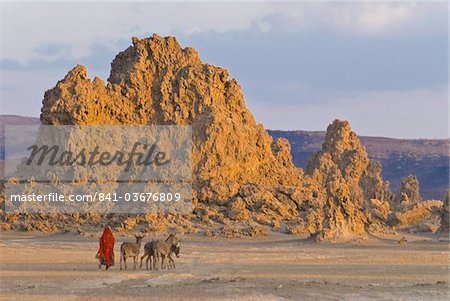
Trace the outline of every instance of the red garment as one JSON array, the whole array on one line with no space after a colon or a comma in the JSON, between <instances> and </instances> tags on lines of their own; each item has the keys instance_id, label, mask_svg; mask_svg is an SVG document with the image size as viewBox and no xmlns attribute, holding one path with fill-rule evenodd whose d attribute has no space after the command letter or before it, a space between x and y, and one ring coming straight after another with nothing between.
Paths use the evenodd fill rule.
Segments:
<instances>
[{"instance_id":1,"label":"red garment","mask_svg":"<svg viewBox=\"0 0 450 301\"><path fill-rule=\"evenodd\" d=\"M106 226L102 235L100 239L100 248L98 253L99 255L100 263L106 266L107 268L114 265L114 250L115 238L110 227Z\"/></svg>"}]
</instances>

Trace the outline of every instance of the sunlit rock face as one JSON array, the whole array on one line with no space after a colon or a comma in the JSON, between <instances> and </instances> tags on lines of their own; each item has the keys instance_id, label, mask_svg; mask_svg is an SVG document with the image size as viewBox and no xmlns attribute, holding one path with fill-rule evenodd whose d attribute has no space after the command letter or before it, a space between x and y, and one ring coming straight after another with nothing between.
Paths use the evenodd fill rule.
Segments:
<instances>
[{"instance_id":1,"label":"sunlit rock face","mask_svg":"<svg viewBox=\"0 0 450 301\"><path fill-rule=\"evenodd\" d=\"M110 77L106 83L97 77L90 81L85 67L78 65L72 70L52 89L45 93L41 117L42 124L67 124L88 125L125 124L192 125L193 150L192 154L194 202L199 210L205 204L224 205L225 217L229 211L233 218L245 216L246 209L255 212L254 218L259 222L270 224L272 218L277 225L283 219L298 216L296 198L292 196L302 182L302 171L293 165L289 144L284 138L273 141L261 124L257 124L254 117L246 107L240 84L234 79L230 79L226 69L203 63L193 48L182 48L174 37L163 37L156 35L145 39L132 38L133 45L116 56L111 65ZM226 206L229 202L238 200L232 211L228 210Z\"/></svg>"},{"instance_id":2,"label":"sunlit rock face","mask_svg":"<svg viewBox=\"0 0 450 301\"><path fill-rule=\"evenodd\" d=\"M310 234L318 240L343 240L366 236L367 232L387 230L386 223L392 212L393 196L389 189L389 183L382 180L380 163L369 160L366 151L347 121L335 120L328 128L322 150L314 154L310 160L306 175L292 163L290 143L284 139L273 140L246 107L241 88L235 79L230 79L226 69L203 63L195 49L187 47L183 49L174 37L154 36L144 39L133 38L131 46L116 56L111 65L110 77L106 82L99 78L88 79L86 67L77 65L56 86L45 93L41 116L42 124L65 125L192 125L192 159L193 206L191 215L150 215L131 217L115 215L109 222L117 227L117 231L131 230L140 223L148 223L147 231L163 231L167 229L196 233L203 229L206 235L220 235L233 236L266 234L268 229L295 234ZM101 221L98 215L85 216L87 222L94 224ZM67 225L65 216L54 216L52 221L61 220L61 225Z\"/></svg>"},{"instance_id":3,"label":"sunlit rock face","mask_svg":"<svg viewBox=\"0 0 450 301\"><path fill-rule=\"evenodd\" d=\"M314 154L310 160L307 170L308 175L324 189L325 197L320 207L322 219L321 228L316 231L315 236L319 239L327 240L344 239L354 236L365 236L367 228L373 223L378 222L383 224L390 206L387 202L391 197L389 189L389 183L383 181L381 175L381 164L369 160L365 148L360 142L356 134L352 131L348 121L336 120L328 128L322 150ZM370 214L370 209L373 212L378 214Z\"/></svg>"}]
</instances>

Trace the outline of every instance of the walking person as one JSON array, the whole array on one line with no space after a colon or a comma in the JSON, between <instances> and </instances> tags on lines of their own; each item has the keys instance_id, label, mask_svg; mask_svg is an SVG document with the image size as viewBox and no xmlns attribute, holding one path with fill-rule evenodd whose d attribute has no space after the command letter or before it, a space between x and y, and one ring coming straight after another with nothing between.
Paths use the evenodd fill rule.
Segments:
<instances>
[{"instance_id":1,"label":"walking person","mask_svg":"<svg viewBox=\"0 0 450 301\"><path fill-rule=\"evenodd\" d=\"M99 259L99 269L101 269L102 265L106 265L106 269L107 271L109 267L114 265L114 250L115 238L110 227L106 225L99 242L100 246L99 250L96 257Z\"/></svg>"}]
</instances>

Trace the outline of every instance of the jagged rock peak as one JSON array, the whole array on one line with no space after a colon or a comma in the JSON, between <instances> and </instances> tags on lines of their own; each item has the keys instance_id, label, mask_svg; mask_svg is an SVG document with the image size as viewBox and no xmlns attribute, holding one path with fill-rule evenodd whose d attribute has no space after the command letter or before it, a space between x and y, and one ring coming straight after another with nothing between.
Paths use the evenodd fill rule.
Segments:
<instances>
[{"instance_id":1,"label":"jagged rock peak","mask_svg":"<svg viewBox=\"0 0 450 301\"><path fill-rule=\"evenodd\" d=\"M402 178L399 190L395 200L395 207L400 210L405 209L422 201L422 198L420 194L420 188L418 178L412 175Z\"/></svg>"},{"instance_id":2,"label":"jagged rock peak","mask_svg":"<svg viewBox=\"0 0 450 301\"><path fill-rule=\"evenodd\" d=\"M352 131L350 124L347 120L343 120L335 119L327 128L325 139L323 146L323 152L335 152L340 153L346 150L350 150L363 147L362 146L355 132Z\"/></svg>"},{"instance_id":3,"label":"jagged rock peak","mask_svg":"<svg viewBox=\"0 0 450 301\"><path fill-rule=\"evenodd\" d=\"M133 45L116 56L111 65L111 72L108 81L117 84L127 81L131 83L138 81L141 78L130 76L138 70L143 71L147 68L155 69L156 72L161 74L174 69L179 69L189 65L201 65L202 63L197 51L193 48L189 47L183 49L175 37L162 37L156 34L149 38L141 39L134 37L132 39ZM228 76L228 72L226 72L226 77Z\"/></svg>"},{"instance_id":4,"label":"jagged rock peak","mask_svg":"<svg viewBox=\"0 0 450 301\"><path fill-rule=\"evenodd\" d=\"M104 124L123 124L192 125L193 150L192 155L194 200L222 204L237 198L249 184L254 193L263 195L262 199L274 202L278 186L289 187L299 187L301 180L301 170L297 169L292 162L289 143L283 139L274 141L246 107L241 89L236 80L228 78L229 74L226 69L203 63L193 48L182 48L174 37L164 37L155 35L144 39L132 38L132 45L116 56L111 65L111 72L106 85L99 77L91 81L87 78L86 68L78 65L52 89L47 91L44 96L41 120L43 124L79 124L83 125ZM255 207L256 201L244 197L243 201L250 207ZM291 208L294 203L289 198L284 201ZM266 210L258 207L254 210Z\"/></svg>"},{"instance_id":5,"label":"jagged rock peak","mask_svg":"<svg viewBox=\"0 0 450 301\"><path fill-rule=\"evenodd\" d=\"M330 169L327 164L331 161L339 170L341 175L347 180L354 179L359 179L369 162L367 153L365 147L362 145L357 136L352 130L348 121L345 121L336 119L328 126L325 138L325 141L322 146L322 150L313 155L308 165L307 170L309 174L313 174L315 170L322 170L327 173Z\"/></svg>"},{"instance_id":6,"label":"jagged rock peak","mask_svg":"<svg viewBox=\"0 0 450 301\"><path fill-rule=\"evenodd\" d=\"M78 65L69 72L63 80L59 81L56 87L46 92L44 98L41 113L41 120L43 124L180 124L192 123L198 114L215 105L223 105L232 106L241 110L246 110L244 100L238 84L235 80L228 80L229 72L225 69L202 63L196 50L190 47L182 48L174 37L162 37L156 34L151 37L143 39L133 38L133 45L117 55L111 64L111 71L107 84L99 78L90 81L85 66ZM224 93L226 97L205 97L209 87ZM195 85L195 91L189 91L191 95L183 95L188 90L192 90ZM244 118L254 118L247 114ZM221 100L229 102L221 104ZM197 85L200 81L204 85Z\"/></svg>"},{"instance_id":7,"label":"jagged rock peak","mask_svg":"<svg viewBox=\"0 0 450 301\"><path fill-rule=\"evenodd\" d=\"M365 236L366 230L370 224L376 222L381 223L385 222L375 215L371 215L365 210L377 204L386 205L390 195L388 183L383 181L381 174L381 164L369 160L366 150L352 130L348 121L336 120L328 126L325 141L322 146L322 150L314 154L309 162L307 171L313 180L323 187L326 194L326 200L320 209L323 213L322 228L315 233L317 238L327 240L346 239L352 235ZM386 214L381 214L381 219L385 218Z\"/></svg>"}]
</instances>

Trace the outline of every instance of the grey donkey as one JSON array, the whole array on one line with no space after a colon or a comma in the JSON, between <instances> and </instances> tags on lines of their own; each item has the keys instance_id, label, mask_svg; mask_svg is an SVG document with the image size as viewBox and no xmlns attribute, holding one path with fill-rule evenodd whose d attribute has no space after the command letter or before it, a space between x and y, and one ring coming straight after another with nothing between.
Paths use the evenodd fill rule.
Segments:
<instances>
[{"instance_id":1,"label":"grey donkey","mask_svg":"<svg viewBox=\"0 0 450 301\"><path fill-rule=\"evenodd\" d=\"M126 259L132 256L134 261L134 265L133 269L136 269L136 259L138 258L140 251L142 240L144 236L145 235L136 235L135 233L136 242L123 242L120 248L120 270L122 270L122 260L124 261L125 269L126 270L127 268Z\"/></svg>"},{"instance_id":2,"label":"grey donkey","mask_svg":"<svg viewBox=\"0 0 450 301\"><path fill-rule=\"evenodd\" d=\"M179 256L180 248L180 244L181 240L177 238L174 234L170 234L166 241L161 241L159 240L155 241L153 251L153 269L157 268L156 263L158 258L161 258L161 269L165 268L164 267L164 261L167 256L169 263L169 268L175 268L175 264L173 259L171 255L174 253L178 258Z\"/></svg>"},{"instance_id":3,"label":"grey donkey","mask_svg":"<svg viewBox=\"0 0 450 301\"><path fill-rule=\"evenodd\" d=\"M146 258L146 269L149 270L149 261L150 263L150 269L154 269L156 267L156 263L159 257L163 257L157 251L155 256L155 249L157 245L160 247L162 242L158 240L152 240L152 241L145 244L144 249L144 254L141 258L140 268L142 268L143 263L143 259ZM174 253L178 258L179 256L180 249L179 244L180 240L175 237L176 236L172 234L166 239L165 243L169 244L170 250L170 254ZM164 257L168 256L168 254L165 254ZM171 267L175 267L174 263ZM173 263L173 260L170 262ZM158 241L160 242L157 244ZM178 242L178 247L177 245Z\"/></svg>"}]
</instances>

